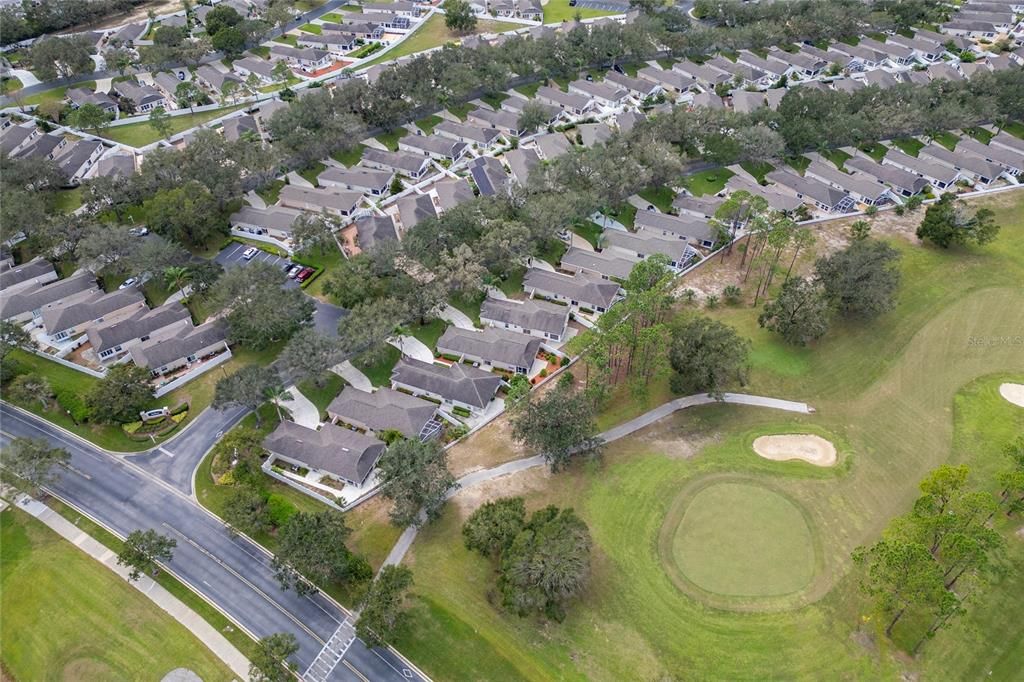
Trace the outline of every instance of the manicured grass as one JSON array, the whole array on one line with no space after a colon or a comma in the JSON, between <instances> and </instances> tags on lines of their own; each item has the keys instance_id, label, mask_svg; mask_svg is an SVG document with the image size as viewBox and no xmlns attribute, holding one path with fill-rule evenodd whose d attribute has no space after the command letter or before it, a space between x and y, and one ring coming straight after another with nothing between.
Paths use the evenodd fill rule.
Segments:
<instances>
[{"instance_id":1,"label":"manicured grass","mask_svg":"<svg viewBox=\"0 0 1024 682\"><path fill-rule=\"evenodd\" d=\"M986 129L979 126L980 127L972 127L963 129L965 133L984 144L988 144L994 135L995 134Z\"/></svg>"},{"instance_id":2,"label":"manicured grass","mask_svg":"<svg viewBox=\"0 0 1024 682\"><path fill-rule=\"evenodd\" d=\"M329 273L334 269L345 259L339 248L335 246L326 248L323 252L315 249L305 251L296 255L295 261L309 266L323 268L323 272L311 283L305 287L305 292L328 303L329 299L323 291L323 287Z\"/></svg>"},{"instance_id":3,"label":"manicured grass","mask_svg":"<svg viewBox=\"0 0 1024 682\"><path fill-rule=\"evenodd\" d=\"M1004 131L1019 138L1024 138L1024 123L1016 121L1009 121L1003 128Z\"/></svg>"},{"instance_id":4,"label":"manicured grass","mask_svg":"<svg viewBox=\"0 0 1024 682\"><path fill-rule=\"evenodd\" d=\"M843 165L851 156L851 155L839 149L831 149L821 153L822 156L842 171Z\"/></svg>"},{"instance_id":5,"label":"manicured grass","mask_svg":"<svg viewBox=\"0 0 1024 682\"><path fill-rule=\"evenodd\" d=\"M103 131L103 136L116 142L136 147L141 147L163 139L146 120L119 126L112 126ZM176 134L201 125L243 108L248 105L240 104L207 111L174 116L169 119L170 127L169 137Z\"/></svg>"},{"instance_id":6,"label":"manicured grass","mask_svg":"<svg viewBox=\"0 0 1024 682\"><path fill-rule=\"evenodd\" d=\"M357 144L355 147L349 150L336 152L331 155L333 159L346 166L351 167L355 165L360 161L363 152L366 147L361 144Z\"/></svg>"},{"instance_id":7,"label":"manicured grass","mask_svg":"<svg viewBox=\"0 0 1024 682\"><path fill-rule=\"evenodd\" d=\"M13 77L6 77L0 78L0 95L7 95L22 88L23 84L19 78L11 76Z\"/></svg>"},{"instance_id":8,"label":"manicured grass","mask_svg":"<svg viewBox=\"0 0 1024 682\"><path fill-rule=\"evenodd\" d=\"M82 195L84 190L80 187L75 188L59 190L56 194L55 208L62 213L71 213L82 205L83 201Z\"/></svg>"},{"instance_id":9,"label":"manicured grass","mask_svg":"<svg viewBox=\"0 0 1024 682\"><path fill-rule=\"evenodd\" d=\"M419 340L430 349L435 350L438 339L442 336L449 323L438 318L430 321L426 324L417 324L407 329L407 333Z\"/></svg>"},{"instance_id":10,"label":"manicured grass","mask_svg":"<svg viewBox=\"0 0 1024 682\"><path fill-rule=\"evenodd\" d=\"M605 212L607 216L630 228L634 225L637 208L629 203L625 203L617 207L610 208Z\"/></svg>"},{"instance_id":11,"label":"manicured grass","mask_svg":"<svg viewBox=\"0 0 1024 682\"><path fill-rule=\"evenodd\" d=\"M952 151L955 149L956 144L959 140L958 136L950 132L943 132L935 135L934 141Z\"/></svg>"},{"instance_id":12,"label":"manicured grass","mask_svg":"<svg viewBox=\"0 0 1024 682\"><path fill-rule=\"evenodd\" d=\"M310 400L322 414L328 405L342 390L347 383L340 376L331 371L326 371L322 378L323 385L319 386L312 380L303 381L298 384L298 388L304 396Z\"/></svg>"},{"instance_id":13,"label":"manicured grass","mask_svg":"<svg viewBox=\"0 0 1024 682\"><path fill-rule=\"evenodd\" d=\"M449 106L447 110L461 120L465 121L470 111L474 109L476 106L469 102Z\"/></svg>"},{"instance_id":14,"label":"manicured grass","mask_svg":"<svg viewBox=\"0 0 1024 682\"><path fill-rule=\"evenodd\" d=\"M399 350L389 344L380 352L380 358L372 364L367 363L364 358L358 357L352 361L353 365L365 374L374 386L385 386L390 385L390 376L392 370L399 359L401 354Z\"/></svg>"},{"instance_id":15,"label":"manicured grass","mask_svg":"<svg viewBox=\"0 0 1024 682\"><path fill-rule=\"evenodd\" d=\"M172 293L176 293L177 290L173 291L169 290L162 278L155 277L146 281L142 288L143 293L146 298L147 304L152 308L162 305Z\"/></svg>"},{"instance_id":16,"label":"manicured grass","mask_svg":"<svg viewBox=\"0 0 1024 682\"><path fill-rule=\"evenodd\" d=\"M662 186L658 187L650 187L640 191L638 195L646 201L658 208L662 212L667 213L671 211L672 207L672 203L676 195L673 189L667 186Z\"/></svg>"},{"instance_id":17,"label":"manicured grass","mask_svg":"<svg viewBox=\"0 0 1024 682\"><path fill-rule=\"evenodd\" d=\"M918 153L925 145L920 141L915 138L901 138L892 140L891 143L906 154L910 156L916 157Z\"/></svg>"},{"instance_id":18,"label":"manicured grass","mask_svg":"<svg viewBox=\"0 0 1024 682\"><path fill-rule=\"evenodd\" d=\"M417 27L411 35L390 49L382 52L378 57L360 66L367 66L435 48L463 37L449 30L444 23L444 16L436 13ZM478 19L475 33L499 33L514 30L522 26L518 24L487 19Z\"/></svg>"},{"instance_id":19,"label":"manicured grass","mask_svg":"<svg viewBox=\"0 0 1024 682\"><path fill-rule=\"evenodd\" d=\"M2 608L3 666L15 679L30 680L57 679L158 679L179 666L190 669L204 679L232 679L232 674L202 643L142 594L42 524L18 509L8 509L0 514L0 535L3 547L3 559L0 563L0 583L2 587Z\"/></svg>"},{"instance_id":20,"label":"manicured grass","mask_svg":"<svg viewBox=\"0 0 1024 682\"><path fill-rule=\"evenodd\" d=\"M346 57L353 60L362 59L385 48L381 43L374 42L365 45L347 54Z\"/></svg>"},{"instance_id":21,"label":"manicured grass","mask_svg":"<svg viewBox=\"0 0 1024 682\"><path fill-rule=\"evenodd\" d=\"M289 75L285 81L273 83L258 88L258 92L263 93L269 93L276 92L285 88L286 87L290 87L299 83L303 80L293 75Z\"/></svg>"},{"instance_id":22,"label":"manicured grass","mask_svg":"<svg viewBox=\"0 0 1024 682\"><path fill-rule=\"evenodd\" d=\"M791 157L786 157L785 162L792 168L802 174L810 164L810 159L801 155Z\"/></svg>"},{"instance_id":23,"label":"manicured grass","mask_svg":"<svg viewBox=\"0 0 1024 682\"><path fill-rule=\"evenodd\" d=\"M291 34L284 34L273 39L273 41L293 47L297 47L297 39L295 35Z\"/></svg>"},{"instance_id":24,"label":"manicured grass","mask_svg":"<svg viewBox=\"0 0 1024 682\"><path fill-rule=\"evenodd\" d=\"M542 80L536 82L527 84L514 88L518 92L531 99L535 97L538 90L544 84Z\"/></svg>"},{"instance_id":25,"label":"manicured grass","mask_svg":"<svg viewBox=\"0 0 1024 682\"><path fill-rule=\"evenodd\" d=\"M682 670L695 679L815 679L976 678L989 676L1012 679L1024 663L1019 623L1024 617L1024 603L1014 597L1024 588L1024 544L1013 538L1003 564L1010 570L968 607L968 615L925 647L918 660L894 656L858 588L849 557L854 546L874 541L890 518L909 509L925 474L943 462L968 462L976 485L996 490L991 474L1004 464L999 447L1024 429L1024 412L998 398L999 382L1024 380L1024 359L1017 346L972 344L971 339L1012 337L1024 324L1024 202L1006 195L973 204L994 206L1003 230L995 244L950 253L893 238L890 243L903 254L903 281L896 309L872 323L838 323L816 347L796 350L756 326L757 310L738 306L708 312L752 340L752 369L745 392L809 401L817 410L813 415L793 415L757 408L722 405L685 410L630 438L606 446L601 462L577 464L554 476L522 473L488 496L525 493L530 510L549 504L573 507L588 523L594 543L591 584L561 624L517 617L492 604L488 593L495 577L491 563L463 548L460 526L474 505L453 504L418 537L408 562L417 576L409 622L394 644L434 677L465 679L661 679ZM797 594L769 598L776 608L765 612L759 600L738 598L710 607L681 590L664 570L666 524L671 538L678 526L665 523L672 503L688 485L738 481L775 490L800 507L820 545L820 568ZM759 434L820 432L844 453L838 466L824 470L801 462L771 462L755 456L750 445ZM896 631L896 643L906 648L919 635L910 622ZM1021 523L1000 520L997 527L1009 536ZM609 408L622 412L630 404L616 400Z\"/></svg>"},{"instance_id":26,"label":"manicured grass","mask_svg":"<svg viewBox=\"0 0 1024 682\"><path fill-rule=\"evenodd\" d=\"M249 49L249 53L250 52L264 59L268 59L270 54L270 47L265 45L260 45Z\"/></svg>"},{"instance_id":27,"label":"manicured grass","mask_svg":"<svg viewBox=\"0 0 1024 682\"><path fill-rule=\"evenodd\" d=\"M716 194L724 189L726 183L733 173L727 169L723 168L719 168L700 172L683 178L682 183L693 195L697 196L712 195Z\"/></svg>"},{"instance_id":28,"label":"manicured grass","mask_svg":"<svg viewBox=\"0 0 1024 682\"><path fill-rule=\"evenodd\" d=\"M64 100L66 91L68 86L49 89L26 97L21 101L25 105L38 105L47 102ZM72 86L79 88L95 89L96 85L96 81L88 81Z\"/></svg>"},{"instance_id":29,"label":"manicured grass","mask_svg":"<svg viewBox=\"0 0 1024 682\"><path fill-rule=\"evenodd\" d=\"M298 27L298 30L317 35L322 35L322 29L320 25L311 23L306 24Z\"/></svg>"},{"instance_id":30,"label":"manicured grass","mask_svg":"<svg viewBox=\"0 0 1024 682\"><path fill-rule=\"evenodd\" d=\"M481 100L496 110L499 109L503 101L509 97L509 95L503 92L497 92L499 93L488 94L481 97Z\"/></svg>"},{"instance_id":31,"label":"manicured grass","mask_svg":"<svg viewBox=\"0 0 1024 682\"><path fill-rule=\"evenodd\" d=\"M881 163L886 153L888 148L880 143L875 143L871 145L864 145L860 147L860 150L867 154L877 162Z\"/></svg>"},{"instance_id":32,"label":"manicured grass","mask_svg":"<svg viewBox=\"0 0 1024 682\"><path fill-rule=\"evenodd\" d=\"M343 18L343 14L336 12L330 12L321 16L320 19L325 22L330 23L340 23Z\"/></svg>"},{"instance_id":33,"label":"manicured grass","mask_svg":"<svg viewBox=\"0 0 1024 682\"><path fill-rule=\"evenodd\" d=\"M402 127L400 127L393 130L380 134L375 139L383 144L388 149L392 151L398 151L398 141L406 136L411 135L410 131Z\"/></svg>"},{"instance_id":34,"label":"manicured grass","mask_svg":"<svg viewBox=\"0 0 1024 682\"><path fill-rule=\"evenodd\" d=\"M421 129L424 133L428 135L432 134L435 126L444 121L444 119L437 115L431 115L416 122L416 126Z\"/></svg>"},{"instance_id":35,"label":"manicured grass","mask_svg":"<svg viewBox=\"0 0 1024 682\"><path fill-rule=\"evenodd\" d=\"M506 278L502 279L498 282L498 287L508 296L518 296L523 294L523 280L526 270L525 266L513 270Z\"/></svg>"},{"instance_id":36,"label":"manicured grass","mask_svg":"<svg viewBox=\"0 0 1024 682\"><path fill-rule=\"evenodd\" d=\"M299 170L299 175L309 182L314 186L318 186L317 176L325 170L326 166L320 162L314 162L311 166L300 171Z\"/></svg>"},{"instance_id":37,"label":"manicured grass","mask_svg":"<svg viewBox=\"0 0 1024 682\"><path fill-rule=\"evenodd\" d=\"M596 248L603 230L602 227L591 221L584 222L572 225L571 230L588 241Z\"/></svg>"},{"instance_id":38,"label":"manicured grass","mask_svg":"<svg viewBox=\"0 0 1024 682\"><path fill-rule=\"evenodd\" d=\"M773 165L767 162L758 162L747 161L741 162L740 166L748 173L756 179L759 184L764 182L765 175L775 169Z\"/></svg>"},{"instance_id":39,"label":"manicured grass","mask_svg":"<svg viewBox=\"0 0 1024 682\"><path fill-rule=\"evenodd\" d=\"M570 7L568 0L549 0L544 7L543 23L548 24L562 23L564 21L574 20L577 14L583 19L618 14L622 12L599 10L581 7Z\"/></svg>"},{"instance_id":40,"label":"manicured grass","mask_svg":"<svg viewBox=\"0 0 1024 682\"><path fill-rule=\"evenodd\" d=\"M265 201L267 205L275 204L278 200L280 192L285 185L285 181L280 179L275 179L257 190L257 194Z\"/></svg>"},{"instance_id":41,"label":"manicured grass","mask_svg":"<svg viewBox=\"0 0 1024 682\"><path fill-rule=\"evenodd\" d=\"M462 312L473 321L476 326L481 326L479 314L480 316L481 305L485 295L482 293L473 297L468 297L464 295L453 296L449 299L449 303L455 308Z\"/></svg>"}]
</instances>

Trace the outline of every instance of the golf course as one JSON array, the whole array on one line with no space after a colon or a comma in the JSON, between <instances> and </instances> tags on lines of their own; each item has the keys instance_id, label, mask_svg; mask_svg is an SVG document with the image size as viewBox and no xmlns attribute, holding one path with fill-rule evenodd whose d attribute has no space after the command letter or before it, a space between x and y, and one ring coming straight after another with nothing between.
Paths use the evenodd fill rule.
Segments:
<instances>
[{"instance_id":1,"label":"golf course","mask_svg":"<svg viewBox=\"0 0 1024 682\"><path fill-rule=\"evenodd\" d=\"M912 617L901 620L888 640L870 602L861 594L850 552L875 541L891 518L910 510L922 478L941 464L967 464L973 488L998 492L994 474L1007 464L1001 449L1024 429L1024 409L1002 396L1000 386L1024 383L1024 346L1012 341L1024 334L1024 203L1019 191L972 201L993 209L1002 228L998 240L983 247L938 249L901 234L879 234L902 253L902 281L896 309L869 323L837 322L822 340L807 348L792 347L757 325L758 310L741 304L700 311L733 326L751 341L751 373L743 392L805 402L817 410L808 416L737 405L711 405L683 410L605 448L601 459L579 462L557 475L538 470L517 474L484 495L464 490L419 535L407 560L416 576L409 617L394 644L436 679L540 680L773 679L898 679L907 674L926 679L1014 679L1024 667L1024 541L1021 518L996 517L996 527L1008 540L1001 573L973 600L966 612L910 657L923 625ZM462 546L461 526L476 505L502 494L522 494L529 510L549 504L574 508L589 526L593 543L590 586L561 623L514 616L492 603L493 564ZM835 448L832 456L815 463L776 452L768 459L760 437L811 434ZM613 405L624 418L637 410ZM801 261L806 269L816 255L808 252ZM920 212L906 216L908 224L920 221Z\"/></svg>"}]
</instances>

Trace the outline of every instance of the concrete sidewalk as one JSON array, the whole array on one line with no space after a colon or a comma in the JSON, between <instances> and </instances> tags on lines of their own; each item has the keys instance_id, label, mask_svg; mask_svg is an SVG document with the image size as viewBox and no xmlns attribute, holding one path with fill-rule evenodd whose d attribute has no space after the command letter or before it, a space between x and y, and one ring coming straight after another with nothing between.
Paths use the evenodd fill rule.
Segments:
<instances>
[{"instance_id":1,"label":"concrete sidewalk","mask_svg":"<svg viewBox=\"0 0 1024 682\"><path fill-rule=\"evenodd\" d=\"M400 350L402 354L427 363L434 363L434 352L418 339L409 335L401 335L393 338L388 339L388 343L394 347Z\"/></svg>"},{"instance_id":2,"label":"concrete sidewalk","mask_svg":"<svg viewBox=\"0 0 1024 682\"><path fill-rule=\"evenodd\" d=\"M306 397L301 392L295 385L287 387L287 389L292 398L289 400L281 400L280 405L291 413L292 417L292 421L300 425L314 430L318 428L320 424L320 413L316 406Z\"/></svg>"},{"instance_id":3,"label":"concrete sidewalk","mask_svg":"<svg viewBox=\"0 0 1024 682\"><path fill-rule=\"evenodd\" d=\"M476 328L471 319L464 313L460 310L446 303L438 312L438 316L442 319L450 323L456 327L469 330L475 330Z\"/></svg>"},{"instance_id":4,"label":"concrete sidewalk","mask_svg":"<svg viewBox=\"0 0 1024 682\"><path fill-rule=\"evenodd\" d=\"M131 584L191 632L233 671L241 679L249 679L249 660L217 630L190 608L148 576L142 576L139 580ZM16 501L17 506L43 523L90 556L127 581L128 569L117 564L116 554L41 502L25 495L19 495Z\"/></svg>"},{"instance_id":5,"label":"concrete sidewalk","mask_svg":"<svg viewBox=\"0 0 1024 682\"><path fill-rule=\"evenodd\" d=\"M363 391L372 392L374 388L369 378L347 360L331 368L331 371L345 379L352 386Z\"/></svg>"}]
</instances>

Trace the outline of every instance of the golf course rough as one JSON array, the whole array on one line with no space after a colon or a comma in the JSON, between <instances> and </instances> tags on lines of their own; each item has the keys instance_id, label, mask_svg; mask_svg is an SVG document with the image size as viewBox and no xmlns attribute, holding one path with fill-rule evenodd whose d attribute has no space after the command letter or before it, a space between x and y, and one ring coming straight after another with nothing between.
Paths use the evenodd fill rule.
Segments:
<instances>
[{"instance_id":1,"label":"golf course rough","mask_svg":"<svg viewBox=\"0 0 1024 682\"><path fill-rule=\"evenodd\" d=\"M719 595L737 597L775 597L798 592L810 583L815 569L814 547L811 532L804 515L797 505L785 496L756 483L738 482L720 482L705 487L695 494L689 503L675 534L672 547L673 558L683 576L700 589Z\"/></svg>"}]
</instances>

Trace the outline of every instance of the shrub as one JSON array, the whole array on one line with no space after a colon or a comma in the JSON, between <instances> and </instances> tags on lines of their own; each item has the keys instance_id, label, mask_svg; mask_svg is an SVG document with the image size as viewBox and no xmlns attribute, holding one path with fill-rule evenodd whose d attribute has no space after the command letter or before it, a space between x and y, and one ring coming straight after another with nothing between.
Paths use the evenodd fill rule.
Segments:
<instances>
[{"instance_id":1,"label":"shrub","mask_svg":"<svg viewBox=\"0 0 1024 682\"><path fill-rule=\"evenodd\" d=\"M187 401L180 404L170 411L170 415L176 415L182 413L187 412L189 408L189 404Z\"/></svg>"},{"instance_id":2,"label":"shrub","mask_svg":"<svg viewBox=\"0 0 1024 682\"><path fill-rule=\"evenodd\" d=\"M281 527L298 511L292 503L281 495L275 493L269 495L267 501L267 509L271 524L275 527Z\"/></svg>"},{"instance_id":3,"label":"shrub","mask_svg":"<svg viewBox=\"0 0 1024 682\"><path fill-rule=\"evenodd\" d=\"M187 411L185 412L179 413L171 415L171 419L175 424L179 424L186 419L188 415Z\"/></svg>"},{"instance_id":4,"label":"shrub","mask_svg":"<svg viewBox=\"0 0 1024 682\"><path fill-rule=\"evenodd\" d=\"M548 376L548 372L546 368L545 368L540 371L539 375L542 379Z\"/></svg>"},{"instance_id":5,"label":"shrub","mask_svg":"<svg viewBox=\"0 0 1024 682\"><path fill-rule=\"evenodd\" d=\"M571 361L569 357L564 355L561 359L561 361L560 366L564 367L569 365Z\"/></svg>"},{"instance_id":6,"label":"shrub","mask_svg":"<svg viewBox=\"0 0 1024 682\"><path fill-rule=\"evenodd\" d=\"M734 304L738 302L742 295L742 291L740 287L736 285L727 285L723 291L723 295L727 303Z\"/></svg>"},{"instance_id":7,"label":"shrub","mask_svg":"<svg viewBox=\"0 0 1024 682\"><path fill-rule=\"evenodd\" d=\"M459 406L453 406L452 411L455 415L467 418L471 416L471 412L467 409Z\"/></svg>"},{"instance_id":8,"label":"shrub","mask_svg":"<svg viewBox=\"0 0 1024 682\"><path fill-rule=\"evenodd\" d=\"M139 421L129 423L125 424L122 424L122 428L128 435L133 434L137 431L143 426L143 422Z\"/></svg>"},{"instance_id":9,"label":"shrub","mask_svg":"<svg viewBox=\"0 0 1024 682\"><path fill-rule=\"evenodd\" d=\"M90 420L91 413L82 396L67 388L58 387L54 387L57 401L60 407L70 414L73 420L77 422L82 422Z\"/></svg>"}]
</instances>

